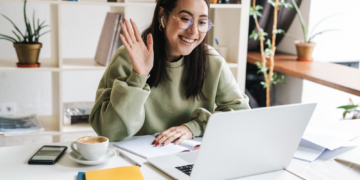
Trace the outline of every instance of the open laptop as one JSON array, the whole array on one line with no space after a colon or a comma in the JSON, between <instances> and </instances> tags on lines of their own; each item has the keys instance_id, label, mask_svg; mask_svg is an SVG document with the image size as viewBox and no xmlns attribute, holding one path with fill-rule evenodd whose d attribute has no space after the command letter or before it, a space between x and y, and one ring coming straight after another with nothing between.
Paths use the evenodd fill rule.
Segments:
<instances>
[{"instance_id":1,"label":"open laptop","mask_svg":"<svg viewBox=\"0 0 360 180\"><path fill-rule=\"evenodd\" d=\"M238 179L277 179L277 177L283 177L279 179L299 179L285 170L289 165L315 108L316 104L296 104L255 109L216 113L211 116L208 122L199 151L162 156L147 159L148 162L175 179L207 180Z\"/></svg>"}]
</instances>

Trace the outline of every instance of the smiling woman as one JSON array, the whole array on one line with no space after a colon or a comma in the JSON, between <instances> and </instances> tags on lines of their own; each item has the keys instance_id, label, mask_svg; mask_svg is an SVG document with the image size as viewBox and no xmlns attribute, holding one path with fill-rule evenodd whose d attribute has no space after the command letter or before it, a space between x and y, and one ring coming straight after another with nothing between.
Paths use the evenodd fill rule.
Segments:
<instances>
[{"instance_id":1,"label":"smiling woman","mask_svg":"<svg viewBox=\"0 0 360 180\"><path fill-rule=\"evenodd\" d=\"M124 45L117 50L102 78L97 91L95 104L90 116L90 124L99 135L107 137L112 141L121 140L136 135L143 135L161 132L152 144L159 145L166 145L172 142L179 144L184 140L203 135L208 120L217 104L215 111L228 111L244 109L250 109L247 96L241 92L226 62L211 46L207 45L207 33L213 25L208 18L209 6L209 0L159 0L156 5L153 19L151 24L141 36L136 25L132 20L125 19L125 24L121 23L123 33L120 37Z\"/></svg>"}]
</instances>

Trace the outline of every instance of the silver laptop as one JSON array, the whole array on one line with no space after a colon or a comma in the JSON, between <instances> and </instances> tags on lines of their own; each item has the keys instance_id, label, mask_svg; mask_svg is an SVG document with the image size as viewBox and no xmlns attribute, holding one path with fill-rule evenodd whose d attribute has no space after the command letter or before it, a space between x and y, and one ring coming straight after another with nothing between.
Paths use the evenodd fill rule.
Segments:
<instances>
[{"instance_id":1,"label":"silver laptop","mask_svg":"<svg viewBox=\"0 0 360 180\"><path fill-rule=\"evenodd\" d=\"M175 179L208 180L212 180L233 179L243 177L254 177L253 175L269 174L267 172L276 172L283 171L290 163L315 108L316 104L297 104L228 112L221 112L213 114L209 120L202 141L199 151L149 158L146 160L151 164ZM259 176L259 179L270 179Z\"/></svg>"}]
</instances>

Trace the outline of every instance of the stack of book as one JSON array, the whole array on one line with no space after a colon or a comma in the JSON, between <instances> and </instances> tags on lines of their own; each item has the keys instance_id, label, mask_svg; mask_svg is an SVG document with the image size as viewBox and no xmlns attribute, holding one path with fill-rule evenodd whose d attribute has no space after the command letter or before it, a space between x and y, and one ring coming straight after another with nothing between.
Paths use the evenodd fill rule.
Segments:
<instances>
[{"instance_id":1,"label":"stack of book","mask_svg":"<svg viewBox=\"0 0 360 180\"><path fill-rule=\"evenodd\" d=\"M119 33L121 33L121 27L118 23L123 22L123 15L118 13L114 13L108 12L107 14L99 41L95 57L95 61L99 64L105 66L107 66L115 52L122 44L121 39L120 41Z\"/></svg>"},{"instance_id":2,"label":"stack of book","mask_svg":"<svg viewBox=\"0 0 360 180\"><path fill-rule=\"evenodd\" d=\"M38 120L35 114L32 115L19 117L0 117L0 134L7 136L22 134L26 133L44 131L43 127Z\"/></svg>"}]
</instances>

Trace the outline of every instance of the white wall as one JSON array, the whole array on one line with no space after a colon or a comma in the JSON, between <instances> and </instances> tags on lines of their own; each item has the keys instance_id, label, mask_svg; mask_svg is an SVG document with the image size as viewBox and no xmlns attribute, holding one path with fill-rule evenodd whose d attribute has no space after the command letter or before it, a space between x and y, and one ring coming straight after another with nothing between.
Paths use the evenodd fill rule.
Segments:
<instances>
[{"instance_id":1,"label":"white wall","mask_svg":"<svg viewBox=\"0 0 360 180\"><path fill-rule=\"evenodd\" d=\"M312 30L315 25L322 19L335 14L340 14L326 20L318 26L314 32L317 32L328 29L342 29L342 31L337 31L325 33L318 36L313 40L316 44L313 55L313 58L318 61L330 62L353 61L360 61L360 54L358 53L360 37L356 34L360 27L360 22L355 18L360 17L360 11L358 10L360 6L360 0L346 0L340 2L336 0L303 0L300 10L302 11L305 21L308 21L308 29ZM342 110L336 109L336 107L347 104L350 97L356 103L360 103L360 97L305 80L300 82L294 83L290 87L284 88L280 86L275 88L277 94L281 94L289 91L293 91L295 96L301 96L301 102L305 103L312 102L319 103L312 118L312 122L319 121L335 121L342 117ZM296 54L295 46L293 44L293 39L285 37L279 45L277 50L293 54ZM300 24L297 15L295 20L290 27L289 33L301 39L303 38ZM301 94L297 93L299 89L303 89ZM276 102L282 102L283 98ZM304 8L304 6L309 6L310 8ZM289 77L287 81L291 80Z\"/></svg>"},{"instance_id":2,"label":"white wall","mask_svg":"<svg viewBox=\"0 0 360 180\"><path fill-rule=\"evenodd\" d=\"M109 6L86 6L62 5L62 24L63 58L94 58L103 23L107 11L109 11ZM19 115L33 113L40 115L51 115L52 104L51 101L52 97L51 92L51 72L23 72L19 73L9 72L0 72L0 103L7 103L12 102L16 103L16 114ZM95 92L101 77L104 71L71 71L63 73L63 101L68 102L95 101ZM19 3L0 2L0 13L4 14L14 21L18 25L21 30L25 30L23 23L22 11L23 5ZM41 20L45 20L49 24L50 13L48 4L29 3L27 7L28 16L32 18L32 13L35 8L36 17L40 17ZM11 42L0 40L0 58L16 58L16 54ZM43 47L41 51L40 58L50 58L50 33L39 39L43 42ZM11 35L12 25L4 18L0 16L0 33Z\"/></svg>"}]
</instances>

